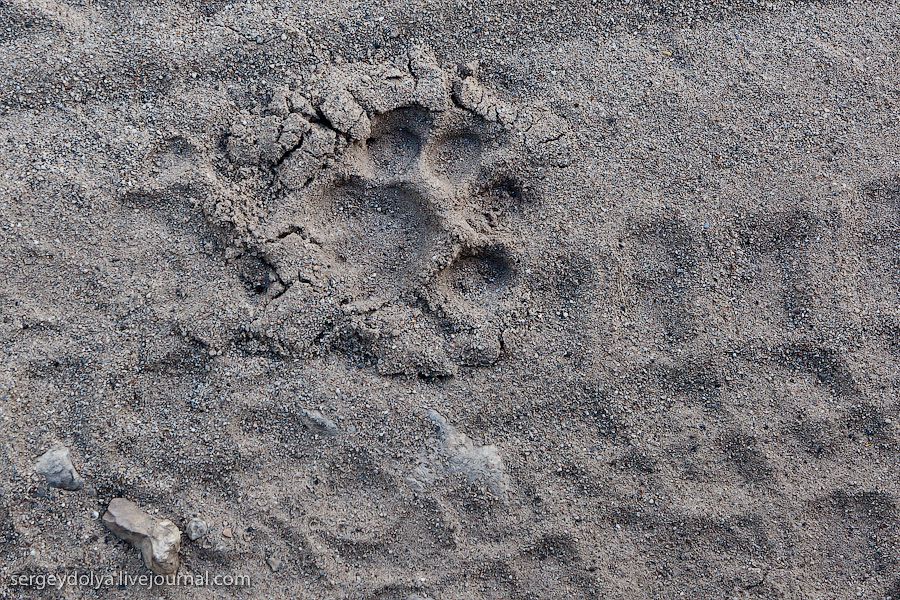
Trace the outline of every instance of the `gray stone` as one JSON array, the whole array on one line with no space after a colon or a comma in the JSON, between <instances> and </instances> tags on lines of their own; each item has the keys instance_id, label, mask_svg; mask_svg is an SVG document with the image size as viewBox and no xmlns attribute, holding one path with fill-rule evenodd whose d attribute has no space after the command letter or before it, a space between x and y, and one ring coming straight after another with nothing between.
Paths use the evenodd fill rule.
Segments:
<instances>
[{"instance_id":1,"label":"gray stone","mask_svg":"<svg viewBox=\"0 0 900 600\"><path fill-rule=\"evenodd\" d=\"M81 490L84 485L84 481L74 467L70 459L68 447L60 446L55 446L39 457L34 466L34 471L45 477L50 486L70 491Z\"/></svg>"},{"instance_id":2,"label":"gray stone","mask_svg":"<svg viewBox=\"0 0 900 600\"><path fill-rule=\"evenodd\" d=\"M185 532L190 540L194 541L205 536L209 530L208 524L203 520L197 517L194 517L187 523Z\"/></svg>"},{"instance_id":3,"label":"gray stone","mask_svg":"<svg viewBox=\"0 0 900 600\"><path fill-rule=\"evenodd\" d=\"M307 426L311 429L330 435L336 435L339 431L337 425L330 419L317 410L302 409L301 413Z\"/></svg>"}]
</instances>

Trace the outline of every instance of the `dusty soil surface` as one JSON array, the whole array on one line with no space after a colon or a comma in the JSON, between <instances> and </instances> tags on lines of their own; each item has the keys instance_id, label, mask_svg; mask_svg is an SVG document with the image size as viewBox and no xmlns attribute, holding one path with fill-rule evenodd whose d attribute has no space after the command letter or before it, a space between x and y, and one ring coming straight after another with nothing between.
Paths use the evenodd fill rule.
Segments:
<instances>
[{"instance_id":1,"label":"dusty soil surface","mask_svg":"<svg viewBox=\"0 0 900 600\"><path fill-rule=\"evenodd\" d=\"M900 432L898 408L900 180L900 6L895 2L752 2L748 1L450 2L79 2L4 0L0 13L0 598L261 598L423 600L626 598L900 598ZM141 553L103 523L113 498L124 498L182 530L179 574L248 575L249 586L67 586L54 590L23 586L21 576L149 574Z\"/></svg>"}]
</instances>

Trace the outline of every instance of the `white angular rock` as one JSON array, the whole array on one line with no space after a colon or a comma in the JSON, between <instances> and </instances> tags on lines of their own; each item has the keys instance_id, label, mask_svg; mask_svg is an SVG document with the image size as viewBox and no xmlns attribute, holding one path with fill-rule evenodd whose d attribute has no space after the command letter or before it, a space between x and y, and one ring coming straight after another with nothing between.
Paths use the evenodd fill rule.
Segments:
<instances>
[{"instance_id":1,"label":"white angular rock","mask_svg":"<svg viewBox=\"0 0 900 600\"><path fill-rule=\"evenodd\" d=\"M135 503L123 498L115 498L110 503L107 511L103 516L104 524L118 537L129 542L141 551L145 565L155 573L162 575L174 574L178 570L180 559L179 555L181 540L181 531L171 521L164 519L157 519L140 509Z\"/></svg>"},{"instance_id":2,"label":"white angular rock","mask_svg":"<svg viewBox=\"0 0 900 600\"><path fill-rule=\"evenodd\" d=\"M85 483L74 467L71 461L68 448L59 445L52 448L39 457L34 466L35 472L45 477L50 486L70 491L80 490Z\"/></svg>"}]
</instances>

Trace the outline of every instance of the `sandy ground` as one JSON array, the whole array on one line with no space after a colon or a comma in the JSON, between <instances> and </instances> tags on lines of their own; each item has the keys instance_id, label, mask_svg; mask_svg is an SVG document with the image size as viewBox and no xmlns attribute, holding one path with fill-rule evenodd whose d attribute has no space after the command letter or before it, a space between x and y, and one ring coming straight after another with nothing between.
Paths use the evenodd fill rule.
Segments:
<instances>
[{"instance_id":1,"label":"sandy ground","mask_svg":"<svg viewBox=\"0 0 900 600\"><path fill-rule=\"evenodd\" d=\"M469 2L134 2L4 0L0 10L0 598L572 599L577 598L900 598L900 438L898 434L898 212L900 205L900 6L895 2ZM193 517L209 525L204 536L182 539L180 574L248 575L244 587L22 587L20 575L148 573L139 552L105 528L101 515L120 496L185 531ZM52 487L34 469L40 454L63 444L85 484L73 492Z\"/></svg>"}]
</instances>

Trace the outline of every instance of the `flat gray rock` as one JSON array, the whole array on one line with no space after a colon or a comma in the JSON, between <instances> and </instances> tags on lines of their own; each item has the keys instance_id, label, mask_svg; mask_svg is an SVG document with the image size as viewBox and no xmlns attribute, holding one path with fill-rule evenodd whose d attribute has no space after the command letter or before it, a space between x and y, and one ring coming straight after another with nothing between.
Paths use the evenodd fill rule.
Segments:
<instances>
[{"instance_id":1,"label":"flat gray rock","mask_svg":"<svg viewBox=\"0 0 900 600\"><path fill-rule=\"evenodd\" d=\"M442 449L448 460L450 472L461 473L471 482L483 481L495 495L502 497L509 491L510 481L498 449L495 445L477 445L465 434L459 431L434 409L428 411L428 417L437 428L443 445Z\"/></svg>"}]
</instances>

